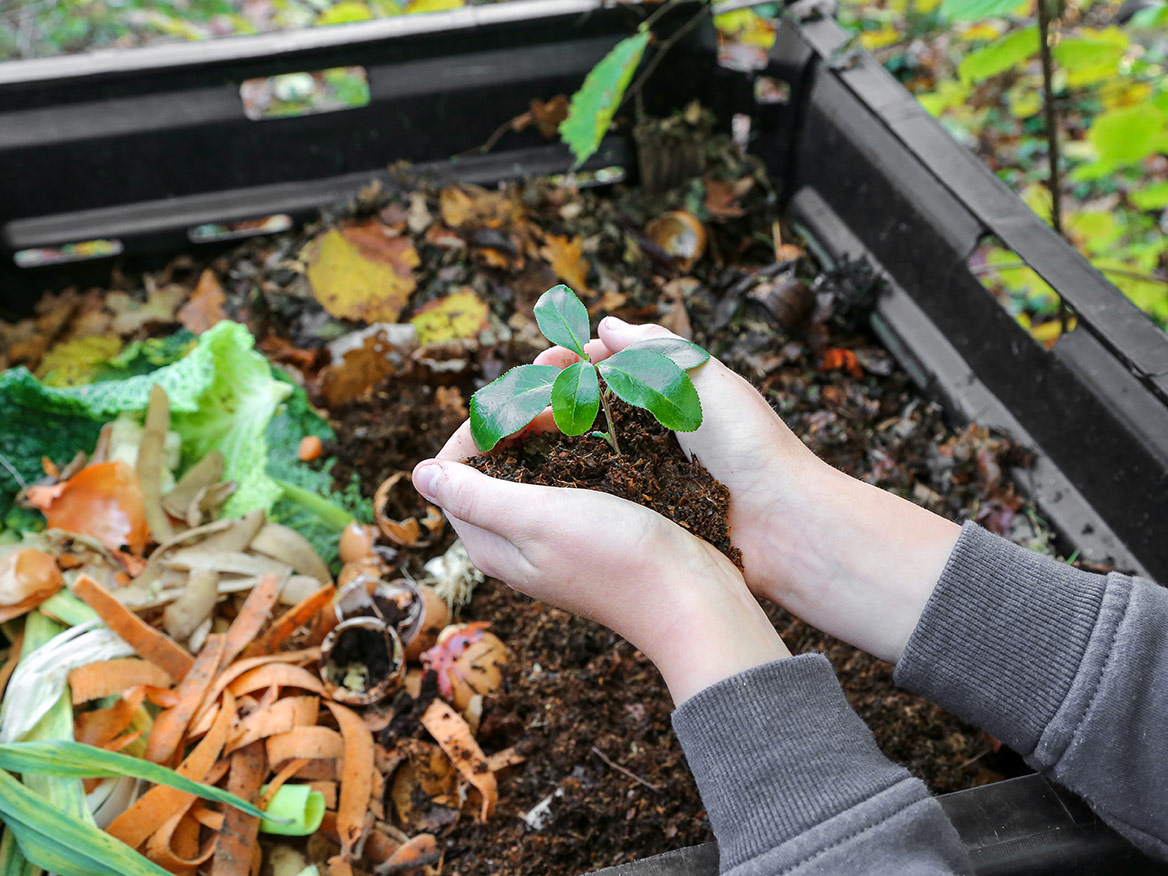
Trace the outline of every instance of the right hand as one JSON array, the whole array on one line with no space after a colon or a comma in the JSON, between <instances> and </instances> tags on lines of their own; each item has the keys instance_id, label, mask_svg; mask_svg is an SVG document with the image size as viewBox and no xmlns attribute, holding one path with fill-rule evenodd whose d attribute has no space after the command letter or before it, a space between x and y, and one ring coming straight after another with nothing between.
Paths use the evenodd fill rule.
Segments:
<instances>
[{"instance_id":1,"label":"right hand","mask_svg":"<svg viewBox=\"0 0 1168 876\"><path fill-rule=\"evenodd\" d=\"M703 423L696 432L676 433L682 450L695 457L731 491L730 521L732 542L743 552L746 581L755 594L770 598L817 627L887 660L898 659L941 573L959 533L959 526L889 493L845 475L818 459L783 422L769 404L748 382L714 358L689 373L703 404ZM633 325L609 316L599 324L599 337L585 348L594 363L636 342L673 334L659 325ZM537 356L535 363L565 367L579 358L569 351L555 346Z\"/></svg>"}]
</instances>

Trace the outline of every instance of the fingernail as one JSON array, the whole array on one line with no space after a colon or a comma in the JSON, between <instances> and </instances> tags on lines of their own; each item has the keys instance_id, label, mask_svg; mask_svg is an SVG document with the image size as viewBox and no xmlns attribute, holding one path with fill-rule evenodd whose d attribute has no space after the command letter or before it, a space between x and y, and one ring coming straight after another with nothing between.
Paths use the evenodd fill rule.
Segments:
<instances>
[{"instance_id":1,"label":"fingernail","mask_svg":"<svg viewBox=\"0 0 1168 876\"><path fill-rule=\"evenodd\" d=\"M613 316L609 316L604 319L607 328L613 330L618 330L627 327L629 324L617 317Z\"/></svg>"},{"instance_id":2,"label":"fingernail","mask_svg":"<svg viewBox=\"0 0 1168 876\"><path fill-rule=\"evenodd\" d=\"M422 463L414 471L412 477L413 483L418 492L431 502L437 502L434 487L442 467L437 463Z\"/></svg>"}]
</instances>

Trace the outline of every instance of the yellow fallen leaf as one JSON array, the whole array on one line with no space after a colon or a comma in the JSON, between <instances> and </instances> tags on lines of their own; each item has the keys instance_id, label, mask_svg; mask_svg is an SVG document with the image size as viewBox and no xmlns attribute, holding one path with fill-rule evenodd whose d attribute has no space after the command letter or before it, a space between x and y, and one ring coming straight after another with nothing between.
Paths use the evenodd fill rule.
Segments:
<instances>
[{"instance_id":1,"label":"yellow fallen leaf","mask_svg":"<svg viewBox=\"0 0 1168 876\"><path fill-rule=\"evenodd\" d=\"M117 355L122 350L123 342L115 333L74 337L53 346L44 354L36 373L48 385L61 387L87 384L93 382L100 364Z\"/></svg>"},{"instance_id":2,"label":"yellow fallen leaf","mask_svg":"<svg viewBox=\"0 0 1168 876\"><path fill-rule=\"evenodd\" d=\"M541 254L549 263L556 276L578 293L582 292L591 293L587 280L592 265L582 256L582 243L579 237L570 238L565 236L547 235L546 244L541 250Z\"/></svg>"},{"instance_id":3,"label":"yellow fallen leaf","mask_svg":"<svg viewBox=\"0 0 1168 876\"><path fill-rule=\"evenodd\" d=\"M476 185L464 183L446 186L440 193L439 202L443 223L452 228L499 228L515 221L520 215L519 206L509 192L493 192Z\"/></svg>"},{"instance_id":4,"label":"yellow fallen leaf","mask_svg":"<svg viewBox=\"0 0 1168 876\"><path fill-rule=\"evenodd\" d=\"M428 304L409 321L416 327L419 345L458 339L473 339L487 326L488 305L468 289L444 297Z\"/></svg>"},{"instance_id":5,"label":"yellow fallen leaf","mask_svg":"<svg viewBox=\"0 0 1168 876\"><path fill-rule=\"evenodd\" d=\"M379 222L371 220L366 223L330 230L310 243L307 248L308 278L316 298L328 313L336 318L367 322L395 322L416 286L413 269L421 262L409 238L387 235Z\"/></svg>"},{"instance_id":6,"label":"yellow fallen leaf","mask_svg":"<svg viewBox=\"0 0 1168 876\"><path fill-rule=\"evenodd\" d=\"M895 27L887 24L877 29L863 31L860 35L861 46L870 51L897 43L901 40L900 34Z\"/></svg>"}]
</instances>

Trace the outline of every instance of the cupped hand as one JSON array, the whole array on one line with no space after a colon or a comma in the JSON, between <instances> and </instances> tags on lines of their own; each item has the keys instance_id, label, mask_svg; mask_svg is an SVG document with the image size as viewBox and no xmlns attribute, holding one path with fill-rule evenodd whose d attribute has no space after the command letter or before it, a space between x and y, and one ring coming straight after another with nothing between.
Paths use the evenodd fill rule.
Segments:
<instances>
[{"instance_id":1,"label":"cupped hand","mask_svg":"<svg viewBox=\"0 0 1168 876\"><path fill-rule=\"evenodd\" d=\"M604 624L641 649L660 669L677 703L712 683L789 654L734 566L714 548L654 512L613 496L593 491L518 484L495 479L450 458L420 462L413 474L416 489L445 510L477 568L534 598ZM442 456L458 453L449 446Z\"/></svg>"},{"instance_id":2,"label":"cupped hand","mask_svg":"<svg viewBox=\"0 0 1168 876\"><path fill-rule=\"evenodd\" d=\"M747 583L756 594L770 598L821 629L888 660L898 659L959 535L959 527L926 510L840 472L820 460L796 437L754 387L713 357L689 373L703 405L703 424L694 432L676 432L681 449L695 457L731 491L730 521L732 542L742 551ZM633 325L609 316L599 323L599 338L587 344L585 351L594 363L641 340L673 334L659 325ZM541 353L535 363L565 367L579 358L567 349L554 347ZM453 454L475 452L468 428L447 445ZM546 417L532 428L550 428Z\"/></svg>"}]
</instances>

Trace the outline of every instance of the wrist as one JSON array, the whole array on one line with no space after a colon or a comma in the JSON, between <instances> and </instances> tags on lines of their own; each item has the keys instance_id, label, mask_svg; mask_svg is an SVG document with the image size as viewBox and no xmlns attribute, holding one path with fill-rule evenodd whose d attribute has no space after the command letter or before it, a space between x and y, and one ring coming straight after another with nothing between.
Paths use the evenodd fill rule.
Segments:
<instances>
[{"instance_id":1,"label":"wrist","mask_svg":"<svg viewBox=\"0 0 1168 876\"><path fill-rule=\"evenodd\" d=\"M690 572L686 580L679 579L679 585L669 605L661 607L662 623L634 643L654 662L666 682L675 703L679 705L703 689L752 668L791 656L766 614L747 588L739 574L726 561L726 567L698 580Z\"/></svg>"},{"instance_id":2,"label":"wrist","mask_svg":"<svg viewBox=\"0 0 1168 876\"><path fill-rule=\"evenodd\" d=\"M851 477L817 460L818 465L801 481L800 498L774 510L767 518L765 579L756 589L818 628L886 660L896 662L917 623L960 534L960 526L901 498Z\"/></svg>"}]
</instances>

